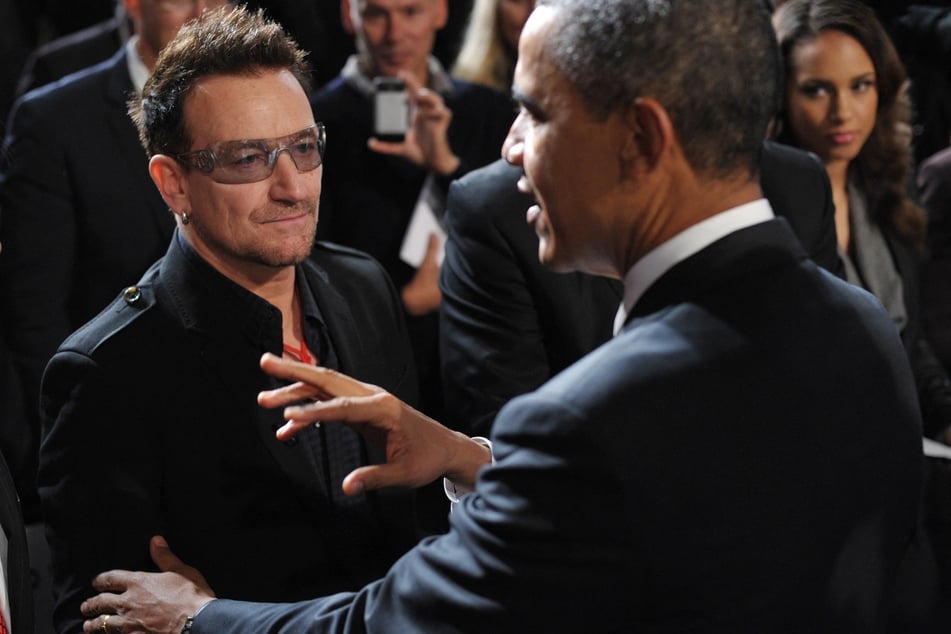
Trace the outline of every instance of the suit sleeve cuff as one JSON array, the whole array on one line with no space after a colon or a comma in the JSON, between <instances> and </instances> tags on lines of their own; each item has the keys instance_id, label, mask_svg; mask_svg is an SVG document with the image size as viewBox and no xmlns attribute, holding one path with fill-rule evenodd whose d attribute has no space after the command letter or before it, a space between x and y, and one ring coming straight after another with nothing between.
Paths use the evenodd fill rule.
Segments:
<instances>
[{"instance_id":1,"label":"suit sleeve cuff","mask_svg":"<svg viewBox=\"0 0 951 634\"><path fill-rule=\"evenodd\" d=\"M475 488L469 486L457 483L448 478L444 478L443 481L445 494L451 503L451 511L458 504L462 497L472 492ZM492 443L488 438L478 436L470 438L475 442L487 448L491 457L491 463L495 465L495 459L492 447Z\"/></svg>"}]
</instances>

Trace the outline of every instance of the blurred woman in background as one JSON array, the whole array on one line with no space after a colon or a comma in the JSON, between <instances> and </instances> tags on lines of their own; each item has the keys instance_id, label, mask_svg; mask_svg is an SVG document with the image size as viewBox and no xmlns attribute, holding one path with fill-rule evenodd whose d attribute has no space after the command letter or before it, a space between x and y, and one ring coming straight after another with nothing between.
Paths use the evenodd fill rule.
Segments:
<instances>
[{"instance_id":1,"label":"blurred woman in background","mask_svg":"<svg viewBox=\"0 0 951 634\"><path fill-rule=\"evenodd\" d=\"M507 93L510 88L517 55L518 39L524 24L535 5L535 0L475 0L461 48L451 73L461 79L486 85Z\"/></svg>"}]
</instances>

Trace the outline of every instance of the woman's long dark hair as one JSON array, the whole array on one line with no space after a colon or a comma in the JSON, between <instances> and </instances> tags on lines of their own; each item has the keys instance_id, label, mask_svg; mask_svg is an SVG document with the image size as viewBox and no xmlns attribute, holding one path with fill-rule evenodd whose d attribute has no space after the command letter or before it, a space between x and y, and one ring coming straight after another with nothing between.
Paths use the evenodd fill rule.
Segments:
<instances>
[{"instance_id":1,"label":"woman's long dark hair","mask_svg":"<svg viewBox=\"0 0 951 634\"><path fill-rule=\"evenodd\" d=\"M849 176L866 195L871 215L878 224L890 226L904 239L918 249L924 249L926 222L925 213L909 198L907 189L911 166L911 110L906 72L890 39L871 9L857 0L789 0L781 5L773 16L786 76L790 75L792 54L797 44L828 30L841 31L858 41L870 58L875 69L878 106L875 125L869 137L849 167ZM797 146L784 107L780 117L779 141Z\"/></svg>"}]
</instances>

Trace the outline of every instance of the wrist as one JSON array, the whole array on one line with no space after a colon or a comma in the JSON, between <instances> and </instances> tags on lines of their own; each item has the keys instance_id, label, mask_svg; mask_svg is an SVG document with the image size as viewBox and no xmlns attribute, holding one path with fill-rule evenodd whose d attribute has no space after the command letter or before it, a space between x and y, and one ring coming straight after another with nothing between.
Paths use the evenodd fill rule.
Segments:
<instances>
[{"instance_id":1,"label":"wrist","mask_svg":"<svg viewBox=\"0 0 951 634\"><path fill-rule=\"evenodd\" d=\"M191 615L187 617L180 634L192 634L192 627L193 627L195 618L211 603L215 600L215 598L211 598L198 607Z\"/></svg>"},{"instance_id":2,"label":"wrist","mask_svg":"<svg viewBox=\"0 0 951 634\"><path fill-rule=\"evenodd\" d=\"M493 457L489 443L483 439L473 439L460 432L452 432L453 436L452 449L449 460L449 464L444 476L458 485L463 487L470 488L474 487L477 476L482 467L492 463Z\"/></svg>"},{"instance_id":3,"label":"wrist","mask_svg":"<svg viewBox=\"0 0 951 634\"><path fill-rule=\"evenodd\" d=\"M444 154L434 161L431 170L440 176L447 177L452 175L457 171L461 164L461 160L450 151L448 153Z\"/></svg>"}]
</instances>

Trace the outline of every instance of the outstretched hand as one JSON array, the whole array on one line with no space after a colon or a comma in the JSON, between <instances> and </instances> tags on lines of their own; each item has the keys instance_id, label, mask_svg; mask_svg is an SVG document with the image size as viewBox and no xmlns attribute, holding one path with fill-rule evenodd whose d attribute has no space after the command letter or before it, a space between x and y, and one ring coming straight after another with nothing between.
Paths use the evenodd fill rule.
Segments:
<instances>
[{"instance_id":1,"label":"outstretched hand","mask_svg":"<svg viewBox=\"0 0 951 634\"><path fill-rule=\"evenodd\" d=\"M93 581L93 587L99 594L83 602L80 609L87 619L82 626L85 633L107 632L111 633L180 634L187 618L216 596L200 572L181 561L170 549L164 538L155 535L150 542L150 553L154 562L162 572L154 573L112 570L99 574Z\"/></svg>"},{"instance_id":2,"label":"outstretched hand","mask_svg":"<svg viewBox=\"0 0 951 634\"><path fill-rule=\"evenodd\" d=\"M491 457L486 449L463 434L450 430L378 387L358 381L338 372L265 354L260 361L262 369L273 376L296 382L288 386L259 393L258 403L267 408L284 407L284 417L288 422L276 432L280 440L287 440L306 427L316 423L345 424L357 430L370 442L385 448L386 464L363 466L350 473L343 481L343 492L351 495L367 490L396 486L419 487L445 475L460 484L472 486L479 468L490 462ZM314 402L300 404L308 399Z\"/></svg>"}]
</instances>

